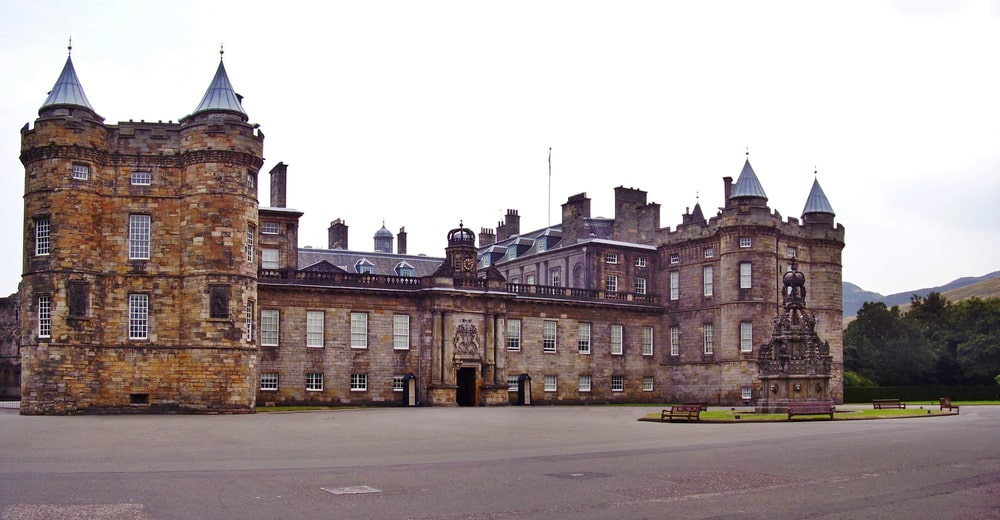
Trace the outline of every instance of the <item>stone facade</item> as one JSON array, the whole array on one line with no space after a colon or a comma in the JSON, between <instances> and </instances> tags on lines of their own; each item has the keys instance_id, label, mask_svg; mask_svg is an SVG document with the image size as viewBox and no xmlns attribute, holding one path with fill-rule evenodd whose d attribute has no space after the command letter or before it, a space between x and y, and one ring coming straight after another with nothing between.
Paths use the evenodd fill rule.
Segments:
<instances>
[{"instance_id":1,"label":"stone facade","mask_svg":"<svg viewBox=\"0 0 1000 520\"><path fill-rule=\"evenodd\" d=\"M697 204L675 229L660 227L660 208L639 188L615 188L615 218L592 218L587 194L573 195L563 207L561 224L522 234L518 212L510 209L496 230L482 229L477 237L462 225L450 231L443 258L407 255L402 227L398 253L392 254L391 233L382 228L374 251L348 250L348 226L340 218L331 221L328 250L298 247L299 212L285 207L286 164L272 168L270 207L257 205L257 175L262 163L263 135L249 122L221 66L198 110L178 122L105 124L81 94L68 95L65 89L80 88L70 62L32 127L22 129L21 159L25 167L24 276L19 296L23 413L146 412L253 412L256 403L395 406L403 403L434 406L630 402L701 402L736 405L761 397L756 355L781 307L780 280L793 256L810 280L810 305L819 335L830 342L830 397L842 401L841 262L844 235L817 183L800 220L773 212L748 161L736 184L724 177L726 207L707 220Z\"/></svg>"}]
</instances>

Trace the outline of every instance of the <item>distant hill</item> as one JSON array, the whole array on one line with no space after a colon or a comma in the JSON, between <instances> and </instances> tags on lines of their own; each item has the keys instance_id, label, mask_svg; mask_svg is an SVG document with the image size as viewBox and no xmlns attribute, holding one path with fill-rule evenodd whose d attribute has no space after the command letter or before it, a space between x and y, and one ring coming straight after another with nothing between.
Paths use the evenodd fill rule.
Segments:
<instances>
[{"instance_id":1,"label":"distant hill","mask_svg":"<svg viewBox=\"0 0 1000 520\"><path fill-rule=\"evenodd\" d=\"M1000 297L1000 270L980 277L967 277L961 278L939 287L922 289L883 296L878 293L866 291L855 285L848 282L843 282L844 300L844 327L856 317L857 312L866 301L876 302L880 301L885 303L889 308L897 304L904 313L908 309L911 297L914 293L924 297L931 292L939 292L948 300L954 302L974 297L983 298Z\"/></svg>"}]
</instances>

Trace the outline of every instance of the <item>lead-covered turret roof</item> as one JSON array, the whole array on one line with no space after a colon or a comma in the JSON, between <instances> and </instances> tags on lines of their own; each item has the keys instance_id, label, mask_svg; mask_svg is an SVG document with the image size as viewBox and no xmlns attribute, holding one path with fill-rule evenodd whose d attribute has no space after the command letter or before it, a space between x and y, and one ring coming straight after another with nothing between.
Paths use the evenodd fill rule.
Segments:
<instances>
[{"instance_id":1,"label":"lead-covered turret roof","mask_svg":"<svg viewBox=\"0 0 1000 520\"><path fill-rule=\"evenodd\" d=\"M834 211L824 192L818 183L818 179L815 179L801 215L820 213L835 215Z\"/></svg>"},{"instance_id":2,"label":"lead-covered turret roof","mask_svg":"<svg viewBox=\"0 0 1000 520\"><path fill-rule=\"evenodd\" d=\"M40 108L39 112L50 107L62 105L67 105L83 107L95 112L85 94L70 57L69 56L60 75L45 101Z\"/></svg>"},{"instance_id":3,"label":"lead-covered turret roof","mask_svg":"<svg viewBox=\"0 0 1000 520\"><path fill-rule=\"evenodd\" d=\"M226 111L235 112L245 117L248 115L242 107L239 97L235 92L229 79L222 60L220 60L216 73L211 83L199 104L192 114L192 115L207 111Z\"/></svg>"},{"instance_id":4,"label":"lead-covered turret roof","mask_svg":"<svg viewBox=\"0 0 1000 520\"><path fill-rule=\"evenodd\" d=\"M729 197L731 199L750 197L767 200L767 196L748 159L747 159L739 177L733 187Z\"/></svg>"}]
</instances>

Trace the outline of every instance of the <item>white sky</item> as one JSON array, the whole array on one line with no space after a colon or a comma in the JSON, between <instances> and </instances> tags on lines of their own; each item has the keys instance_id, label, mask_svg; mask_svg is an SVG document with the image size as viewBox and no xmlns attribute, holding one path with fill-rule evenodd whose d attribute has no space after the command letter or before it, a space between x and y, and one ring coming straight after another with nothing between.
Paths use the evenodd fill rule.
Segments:
<instances>
[{"instance_id":1,"label":"white sky","mask_svg":"<svg viewBox=\"0 0 1000 520\"><path fill-rule=\"evenodd\" d=\"M675 227L698 193L707 216L723 203L722 176L738 177L746 149L772 206L784 216L800 216L817 166L821 185L847 231L843 279L885 294L943 283L1000 269L1000 66L1000 1L715 2L281 2L214 2L10 1L0 2L0 129L0 210L7 225L0 228L0 295L15 292L21 270L23 168L19 161L19 128L33 119L65 62L67 38L73 35L73 62L90 102L109 124L129 119L176 121L194 110L213 76L223 42L227 71L251 119L266 134L260 201L268 206L268 172L279 160L289 164L288 206L303 211L299 246L326 247L329 221L342 217L350 227L350 249L373 250L373 235L383 222L394 234L405 225L411 254L443 255L447 231L463 221L468 228L495 227L509 208L519 210L523 232L548 225L548 149L552 146L551 223L559 222L559 207L571 195L587 191L594 216L613 216L613 188L620 185L648 190L650 202L661 203L661 227Z\"/></svg>"}]
</instances>

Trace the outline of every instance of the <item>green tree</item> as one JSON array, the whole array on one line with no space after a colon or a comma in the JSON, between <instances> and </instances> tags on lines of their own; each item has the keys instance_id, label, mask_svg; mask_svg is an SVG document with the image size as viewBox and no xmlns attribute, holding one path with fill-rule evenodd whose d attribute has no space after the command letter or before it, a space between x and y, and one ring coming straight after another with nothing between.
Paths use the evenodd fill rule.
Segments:
<instances>
[{"instance_id":1,"label":"green tree","mask_svg":"<svg viewBox=\"0 0 1000 520\"><path fill-rule=\"evenodd\" d=\"M957 336L956 357L967 381L974 384L988 384L1000 370L1000 298L981 299L971 298L955 304L955 315L953 321L953 333Z\"/></svg>"},{"instance_id":2,"label":"green tree","mask_svg":"<svg viewBox=\"0 0 1000 520\"><path fill-rule=\"evenodd\" d=\"M852 371L881 385L912 385L928 383L935 367L937 358L916 320L904 320L898 307L888 308L881 302L866 302L858 312L857 319L850 324L844 334L845 354L845 370Z\"/></svg>"},{"instance_id":3,"label":"green tree","mask_svg":"<svg viewBox=\"0 0 1000 520\"><path fill-rule=\"evenodd\" d=\"M938 292L932 292L925 297L915 295L911 296L911 307L904 317L917 323L929 343L937 358L933 379L939 384L960 384L964 382L964 376L962 368L959 363L956 349L960 339L956 333L953 322L956 314L955 309L947 299Z\"/></svg>"}]
</instances>

